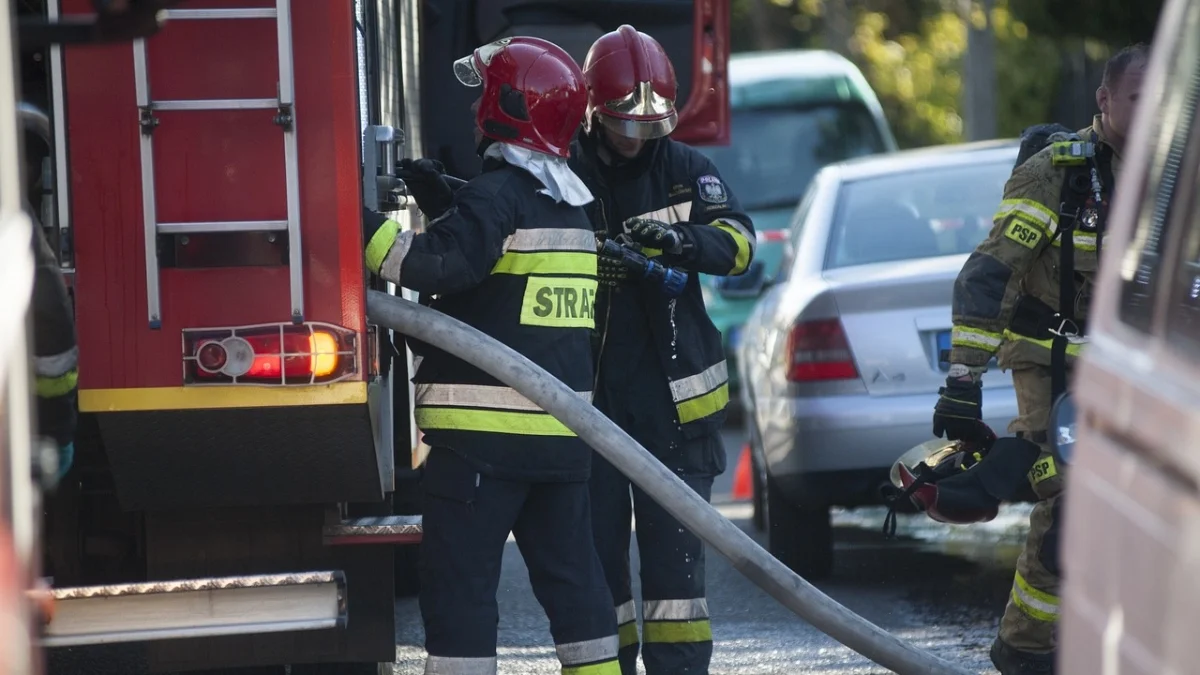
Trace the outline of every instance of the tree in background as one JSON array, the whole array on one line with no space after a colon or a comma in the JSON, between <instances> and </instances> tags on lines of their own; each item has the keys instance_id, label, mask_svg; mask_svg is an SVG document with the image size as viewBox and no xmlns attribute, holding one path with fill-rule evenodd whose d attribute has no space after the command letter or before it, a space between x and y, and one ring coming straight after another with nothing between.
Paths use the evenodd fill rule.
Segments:
<instances>
[{"instance_id":1,"label":"tree in background","mask_svg":"<svg viewBox=\"0 0 1200 675\"><path fill-rule=\"evenodd\" d=\"M990 13L976 0L785 0L733 0L734 49L825 48L844 54L859 66L879 96L901 147L915 147L963 140L962 99L968 20L980 31L990 24L995 46L997 132L1000 137L1014 137L1027 126L1046 121L1061 121L1073 127L1086 124L1086 111L1094 109L1091 94L1098 82L1096 63L1107 57L1110 43L1118 47L1151 34L1162 0L994 0Z\"/></svg>"}]
</instances>

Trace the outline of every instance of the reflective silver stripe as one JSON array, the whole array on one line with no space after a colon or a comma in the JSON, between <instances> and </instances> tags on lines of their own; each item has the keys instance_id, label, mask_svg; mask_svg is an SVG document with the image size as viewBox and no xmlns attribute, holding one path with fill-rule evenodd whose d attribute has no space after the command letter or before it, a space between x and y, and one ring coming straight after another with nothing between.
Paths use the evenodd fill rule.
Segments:
<instances>
[{"instance_id":1,"label":"reflective silver stripe","mask_svg":"<svg viewBox=\"0 0 1200 675\"><path fill-rule=\"evenodd\" d=\"M74 347L59 354L34 358L34 368L36 376L52 378L63 376L78 366L78 347Z\"/></svg>"},{"instance_id":2,"label":"reflective silver stripe","mask_svg":"<svg viewBox=\"0 0 1200 675\"><path fill-rule=\"evenodd\" d=\"M1034 618L1044 621L1056 621L1059 616L1059 606L1034 596L1031 592L1038 592L1030 587L1026 587L1021 578L1014 582L1012 590L1013 598L1018 607Z\"/></svg>"},{"instance_id":3,"label":"reflective silver stripe","mask_svg":"<svg viewBox=\"0 0 1200 675\"><path fill-rule=\"evenodd\" d=\"M727 363L723 360L701 373L671 382L670 386L674 402L678 403L687 400L700 396L711 391L728 382Z\"/></svg>"},{"instance_id":4,"label":"reflective silver stripe","mask_svg":"<svg viewBox=\"0 0 1200 675\"><path fill-rule=\"evenodd\" d=\"M577 229L519 229L504 240L503 252L567 251L595 252L597 248L595 235L592 231Z\"/></svg>"},{"instance_id":5,"label":"reflective silver stripe","mask_svg":"<svg viewBox=\"0 0 1200 675\"><path fill-rule=\"evenodd\" d=\"M500 386L434 383L422 383L415 386L416 406L448 406L474 408L485 408L522 411L543 412L543 409L515 390L507 387ZM592 399L592 392L576 392L582 398L590 403Z\"/></svg>"},{"instance_id":6,"label":"reflective silver stripe","mask_svg":"<svg viewBox=\"0 0 1200 675\"><path fill-rule=\"evenodd\" d=\"M651 211L635 217L639 219L649 219L671 224L682 222L686 222L690 219L692 203L688 201Z\"/></svg>"},{"instance_id":7,"label":"reflective silver stripe","mask_svg":"<svg viewBox=\"0 0 1200 675\"><path fill-rule=\"evenodd\" d=\"M1057 229L1057 216L1052 210L1033 200L1021 199L1002 200L1000 207L994 216L994 220L1001 219L1012 213L1021 213L1034 221L1043 225L1047 235L1053 236Z\"/></svg>"},{"instance_id":8,"label":"reflective silver stripe","mask_svg":"<svg viewBox=\"0 0 1200 675\"><path fill-rule=\"evenodd\" d=\"M392 246L385 257L380 269L380 276L385 279L394 283L400 284L402 264L411 247L415 233L411 230L406 230L398 234Z\"/></svg>"},{"instance_id":9,"label":"reflective silver stripe","mask_svg":"<svg viewBox=\"0 0 1200 675\"><path fill-rule=\"evenodd\" d=\"M427 657L424 671L425 675L497 675L497 661L496 657L484 658L470 658L448 657L431 655Z\"/></svg>"},{"instance_id":10,"label":"reflective silver stripe","mask_svg":"<svg viewBox=\"0 0 1200 675\"><path fill-rule=\"evenodd\" d=\"M643 617L645 621L688 621L710 618L706 598L695 598L693 599L656 600L648 600L643 602Z\"/></svg>"},{"instance_id":11,"label":"reflective silver stripe","mask_svg":"<svg viewBox=\"0 0 1200 675\"><path fill-rule=\"evenodd\" d=\"M633 600L630 600L616 607L617 624L621 625L632 622L636 620L635 608L635 604Z\"/></svg>"},{"instance_id":12,"label":"reflective silver stripe","mask_svg":"<svg viewBox=\"0 0 1200 675\"><path fill-rule=\"evenodd\" d=\"M1003 341L1003 335L971 328L957 326L952 328L952 344L966 345L995 350L999 348Z\"/></svg>"},{"instance_id":13,"label":"reflective silver stripe","mask_svg":"<svg viewBox=\"0 0 1200 675\"><path fill-rule=\"evenodd\" d=\"M584 641L556 645L556 651L561 664L568 667L575 665L585 664L618 658L619 645L618 638L615 634L610 636Z\"/></svg>"},{"instance_id":14,"label":"reflective silver stripe","mask_svg":"<svg viewBox=\"0 0 1200 675\"><path fill-rule=\"evenodd\" d=\"M738 220L730 218L728 219L722 218L717 221L721 223L733 228L747 240L751 255L755 252L757 245L757 237L751 234L749 230Z\"/></svg>"}]
</instances>

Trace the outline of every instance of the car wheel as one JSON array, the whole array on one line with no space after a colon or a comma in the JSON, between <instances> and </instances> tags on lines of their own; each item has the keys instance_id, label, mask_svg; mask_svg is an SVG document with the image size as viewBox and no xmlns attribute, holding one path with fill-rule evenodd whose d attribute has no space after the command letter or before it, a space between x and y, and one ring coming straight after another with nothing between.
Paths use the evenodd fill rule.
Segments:
<instances>
[{"instance_id":1,"label":"car wheel","mask_svg":"<svg viewBox=\"0 0 1200 675\"><path fill-rule=\"evenodd\" d=\"M771 554L799 575L810 581L826 577L832 572L833 554L833 540L830 510L828 506L812 507L800 507L785 498L778 489L775 489L768 474L766 495L768 547Z\"/></svg>"},{"instance_id":2,"label":"car wheel","mask_svg":"<svg viewBox=\"0 0 1200 675\"><path fill-rule=\"evenodd\" d=\"M763 532L766 528L766 492L762 475L762 471L757 462L753 458L752 453L752 516L751 520L754 530L758 532Z\"/></svg>"}]
</instances>

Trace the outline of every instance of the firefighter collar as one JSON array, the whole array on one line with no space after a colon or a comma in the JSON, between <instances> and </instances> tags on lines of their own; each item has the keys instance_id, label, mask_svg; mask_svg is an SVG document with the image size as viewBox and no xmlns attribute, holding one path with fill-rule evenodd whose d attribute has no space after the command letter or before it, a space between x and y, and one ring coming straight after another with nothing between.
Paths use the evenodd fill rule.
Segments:
<instances>
[{"instance_id":1,"label":"firefighter collar","mask_svg":"<svg viewBox=\"0 0 1200 675\"><path fill-rule=\"evenodd\" d=\"M540 193L548 195L557 202L566 202L573 206L581 206L593 201L593 196L581 179L570 169L567 160L502 142L496 142L489 145L484 153L484 157L496 158L523 169L539 180L544 186Z\"/></svg>"}]
</instances>

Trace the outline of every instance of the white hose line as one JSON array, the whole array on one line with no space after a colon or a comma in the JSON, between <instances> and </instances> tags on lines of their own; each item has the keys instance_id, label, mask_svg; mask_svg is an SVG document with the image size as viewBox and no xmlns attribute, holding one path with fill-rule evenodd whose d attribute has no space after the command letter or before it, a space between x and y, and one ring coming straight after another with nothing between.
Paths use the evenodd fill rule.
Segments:
<instances>
[{"instance_id":1,"label":"white hose line","mask_svg":"<svg viewBox=\"0 0 1200 675\"><path fill-rule=\"evenodd\" d=\"M368 291L367 308L370 321L435 346L485 371L516 390L562 422L699 538L728 558L736 569L782 604L831 637L874 662L902 675L968 675L965 671L940 658L904 642L841 605L783 565L703 499L620 428L564 384L509 347L463 323L437 311L380 291Z\"/></svg>"}]
</instances>

